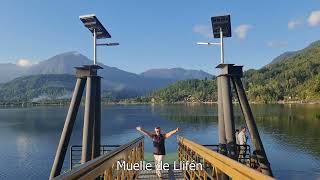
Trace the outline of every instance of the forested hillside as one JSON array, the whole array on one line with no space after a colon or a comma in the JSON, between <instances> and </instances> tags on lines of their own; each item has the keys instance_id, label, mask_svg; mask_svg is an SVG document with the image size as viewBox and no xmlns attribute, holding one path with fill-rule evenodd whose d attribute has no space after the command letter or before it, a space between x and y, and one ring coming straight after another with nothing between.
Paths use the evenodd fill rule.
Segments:
<instances>
[{"instance_id":1,"label":"forested hillside","mask_svg":"<svg viewBox=\"0 0 320 180\"><path fill-rule=\"evenodd\" d=\"M74 86L76 80L74 76L66 74L62 74L58 75L37 75L27 76L21 77L7 83L0 85L0 101L38 101L48 99L58 99L69 98L72 94Z\"/></svg>"},{"instance_id":2,"label":"forested hillside","mask_svg":"<svg viewBox=\"0 0 320 180\"><path fill-rule=\"evenodd\" d=\"M306 48L293 55L283 59L275 63L270 64L258 70L250 70L245 73L244 81L250 100L255 101L269 102L272 101L279 101L283 100L288 101L302 100L311 101L320 99L320 42L318 41Z\"/></svg>"},{"instance_id":3,"label":"forested hillside","mask_svg":"<svg viewBox=\"0 0 320 180\"><path fill-rule=\"evenodd\" d=\"M217 100L217 90L216 81L214 80L210 80L206 79L204 80L192 79L194 80L190 80L180 81L160 90L156 92L151 94L149 99L156 102L213 102Z\"/></svg>"},{"instance_id":4,"label":"forested hillside","mask_svg":"<svg viewBox=\"0 0 320 180\"><path fill-rule=\"evenodd\" d=\"M7 83L0 84L0 104L12 103L14 102L18 103L29 102L56 102L56 100L69 100L72 95L76 81L75 75L63 74L43 74L39 75L24 76L13 80ZM142 95L133 90L127 89L121 89L116 91L112 89L102 89L102 99L109 101L117 101L121 99L136 97Z\"/></svg>"},{"instance_id":5,"label":"forested hillside","mask_svg":"<svg viewBox=\"0 0 320 180\"><path fill-rule=\"evenodd\" d=\"M249 100L253 102L257 102L266 103L282 101L320 101L320 41L318 41L313 43L305 49L294 52L287 53L276 58L276 60L262 68L258 70L249 70L244 73L243 83L246 89ZM183 101L192 102L197 101L201 102L206 101L216 101L217 97L216 84L215 80L189 80L185 81L180 81L167 87L153 93L148 96L147 100L151 100L163 102L178 102Z\"/></svg>"}]
</instances>

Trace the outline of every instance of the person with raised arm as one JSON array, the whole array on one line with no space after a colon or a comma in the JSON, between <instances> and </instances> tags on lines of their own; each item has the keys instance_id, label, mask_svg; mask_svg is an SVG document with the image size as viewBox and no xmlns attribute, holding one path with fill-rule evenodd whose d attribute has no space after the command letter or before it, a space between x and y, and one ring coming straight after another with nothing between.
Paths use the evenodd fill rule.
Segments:
<instances>
[{"instance_id":1,"label":"person with raised arm","mask_svg":"<svg viewBox=\"0 0 320 180\"><path fill-rule=\"evenodd\" d=\"M147 131L140 127L135 128L140 132L146 136L150 137L153 141L153 152L155 165L156 173L159 178L162 178L161 169L163 168L159 167L163 164L162 162L166 154L165 147L165 139L169 138L171 136L179 131L179 128L177 128L167 133L162 134L161 132L161 128L159 127L157 127L154 129L155 133L152 133Z\"/></svg>"}]
</instances>

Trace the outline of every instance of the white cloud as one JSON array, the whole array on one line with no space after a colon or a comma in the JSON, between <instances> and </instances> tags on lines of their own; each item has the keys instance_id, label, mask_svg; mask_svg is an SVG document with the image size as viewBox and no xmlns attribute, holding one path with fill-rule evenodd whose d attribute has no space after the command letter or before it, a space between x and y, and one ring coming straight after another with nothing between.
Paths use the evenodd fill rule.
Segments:
<instances>
[{"instance_id":1,"label":"white cloud","mask_svg":"<svg viewBox=\"0 0 320 180\"><path fill-rule=\"evenodd\" d=\"M288 29L293 29L297 27L302 24L302 21L297 19L293 20L290 20L288 23Z\"/></svg>"},{"instance_id":2,"label":"white cloud","mask_svg":"<svg viewBox=\"0 0 320 180\"><path fill-rule=\"evenodd\" d=\"M30 60L26 59L20 59L19 61L18 59L17 65L23 67L29 67L33 65L33 64Z\"/></svg>"},{"instance_id":3,"label":"white cloud","mask_svg":"<svg viewBox=\"0 0 320 180\"><path fill-rule=\"evenodd\" d=\"M248 31L254 26L247 24L243 24L238 26L237 26L235 30L235 32L237 35L239 39L245 39L247 36Z\"/></svg>"},{"instance_id":4,"label":"white cloud","mask_svg":"<svg viewBox=\"0 0 320 180\"><path fill-rule=\"evenodd\" d=\"M268 43L267 41L267 46L271 48L283 48L288 46L288 42L286 41L269 41Z\"/></svg>"},{"instance_id":5,"label":"white cloud","mask_svg":"<svg viewBox=\"0 0 320 180\"><path fill-rule=\"evenodd\" d=\"M320 25L320 10L316 11L312 11L308 18L308 21L309 25L314 27L315 26Z\"/></svg>"},{"instance_id":6,"label":"white cloud","mask_svg":"<svg viewBox=\"0 0 320 180\"><path fill-rule=\"evenodd\" d=\"M193 27L193 32L200 34L206 37L211 37L209 38L213 37L213 36L212 32L211 27L204 25L197 25Z\"/></svg>"}]
</instances>

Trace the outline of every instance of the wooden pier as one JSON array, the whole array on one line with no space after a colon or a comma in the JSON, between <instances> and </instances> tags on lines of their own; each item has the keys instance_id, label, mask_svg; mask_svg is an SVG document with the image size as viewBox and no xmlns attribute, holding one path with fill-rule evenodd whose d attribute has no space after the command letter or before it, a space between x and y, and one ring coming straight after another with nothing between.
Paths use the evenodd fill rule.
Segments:
<instances>
[{"instance_id":1,"label":"wooden pier","mask_svg":"<svg viewBox=\"0 0 320 180\"><path fill-rule=\"evenodd\" d=\"M124 169L117 169L117 161L125 161L128 163L136 163L144 160L144 138L140 137L126 144L121 146L106 154L99 156L99 157L84 163L77 167L52 179L63 179L67 180L80 179L97 179L112 180L116 179L118 180L127 179L127 180L136 179L144 180L150 179L192 179L190 180L199 179L219 179L222 174L233 179L249 179L270 180L275 179L232 159L204 146L182 137L178 137L178 161L187 162L185 161L201 163L203 167L202 169L192 170L173 170L173 165L170 166L169 170L162 171L164 177L160 178L156 176L155 170L146 171L146 170L137 171Z\"/></svg>"}]
</instances>

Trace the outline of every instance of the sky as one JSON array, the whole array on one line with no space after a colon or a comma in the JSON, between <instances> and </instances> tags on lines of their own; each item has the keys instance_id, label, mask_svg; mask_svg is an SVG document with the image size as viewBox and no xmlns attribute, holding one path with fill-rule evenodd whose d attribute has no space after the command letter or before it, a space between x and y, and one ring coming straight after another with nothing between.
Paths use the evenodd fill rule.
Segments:
<instances>
[{"instance_id":1,"label":"sky","mask_svg":"<svg viewBox=\"0 0 320 180\"><path fill-rule=\"evenodd\" d=\"M211 16L230 14L232 23L232 38L225 38L225 62L240 65L244 65L245 69L260 68L272 61L272 59L284 52L297 50L305 47L312 42L320 39L320 0L270 0L266 1L248 0L157 0L84 0L80 1L70 0L30 0L26 1L8 0L2 0L0 7L1 26L0 31L0 63L16 63L25 66L47 59L58 54L70 51L76 51L92 59L93 53L93 43L91 34L83 25L79 19L79 15L95 13L112 36L111 39L100 40L99 42L119 42L121 46L113 47L98 47L98 61L110 66L116 67L130 72L139 73L152 68L169 68L178 67L201 70L216 74L215 66L220 62L220 51L219 46L198 46L195 42L216 42L220 40L212 38Z\"/></svg>"}]
</instances>

